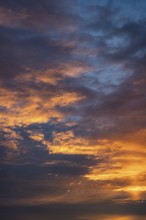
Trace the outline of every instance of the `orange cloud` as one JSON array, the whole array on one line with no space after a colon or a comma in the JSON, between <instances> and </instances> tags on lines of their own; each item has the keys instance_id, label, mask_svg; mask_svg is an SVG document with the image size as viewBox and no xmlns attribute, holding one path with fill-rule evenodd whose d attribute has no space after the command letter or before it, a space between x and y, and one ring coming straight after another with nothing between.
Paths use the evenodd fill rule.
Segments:
<instances>
[{"instance_id":1,"label":"orange cloud","mask_svg":"<svg viewBox=\"0 0 146 220\"><path fill-rule=\"evenodd\" d=\"M79 96L74 92L62 92L59 94L55 96L51 93L47 98L47 92L43 91L39 93L35 92L35 91L30 89L28 94L26 94L23 98L19 96L19 93L15 92L14 93L6 89L2 89L4 94L1 98L1 107L5 108L5 111L1 111L0 116L0 120L4 127L10 126L14 127L15 126L19 126L23 125L26 126L30 124L37 123L46 123L50 118L55 117L59 120L63 118L63 114L59 112L56 108L56 106L67 106L76 102L80 101L84 97Z\"/></svg>"},{"instance_id":2,"label":"orange cloud","mask_svg":"<svg viewBox=\"0 0 146 220\"><path fill-rule=\"evenodd\" d=\"M100 181L106 182L110 181L111 183L108 189L113 192L112 196L115 196L115 194L123 191L128 193L131 198L140 198L140 193L146 191L144 185L146 181L146 178L144 177L146 165L145 157L146 153L140 145L124 141L112 141L104 140L98 141L93 143L89 140L84 138L75 137L74 133L71 131L66 132L53 132L52 142L46 141L44 139L43 143L47 145L52 154L84 154L88 156L92 156L97 159L97 164L90 167L88 166L89 172L83 176L88 180L97 182ZM120 184L114 185L116 184L111 185L116 181L121 181L119 182L125 181L127 182L125 187ZM140 176L143 177L141 180ZM132 150L135 149L135 151Z\"/></svg>"},{"instance_id":3,"label":"orange cloud","mask_svg":"<svg viewBox=\"0 0 146 220\"><path fill-rule=\"evenodd\" d=\"M41 88L39 92L33 88L29 88L29 92L28 93L27 83L31 81L31 79L33 83L33 77L34 75L34 81L39 81L39 83L43 82L46 84L50 83L54 84L56 83L55 78L52 77L50 80L47 80L48 72L44 74L44 78L39 76L35 73L28 75L22 75L22 78L19 83L21 84L20 91L10 89L2 87L0 90L1 95L0 98L0 106L2 109L0 112L1 129L5 132L8 127L17 127L26 126L37 123L47 123L53 116L58 122L64 119L65 115L57 109L59 106L62 107L68 106L74 104L79 101L85 97L79 95L75 92L70 92L62 91L54 93L53 91L49 91L45 88ZM13 130L13 135L10 136L14 140L17 138L13 136L15 135ZM39 139L36 137L30 137L32 138ZM17 82L18 78L15 78L16 82ZM20 92L22 88L23 92Z\"/></svg>"}]
</instances>

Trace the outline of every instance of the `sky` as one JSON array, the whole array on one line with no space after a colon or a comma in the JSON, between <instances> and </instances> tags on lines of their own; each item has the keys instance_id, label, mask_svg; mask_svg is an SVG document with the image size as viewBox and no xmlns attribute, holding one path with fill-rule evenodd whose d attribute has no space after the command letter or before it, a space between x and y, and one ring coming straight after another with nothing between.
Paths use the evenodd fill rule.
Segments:
<instances>
[{"instance_id":1,"label":"sky","mask_svg":"<svg viewBox=\"0 0 146 220\"><path fill-rule=\"evenodd\" d=\"M140 0L28 0L0 0L0 195L0 219L5 220L115 220L146 220L146 92L146 0Z\"/></svg>"}]
</instances>

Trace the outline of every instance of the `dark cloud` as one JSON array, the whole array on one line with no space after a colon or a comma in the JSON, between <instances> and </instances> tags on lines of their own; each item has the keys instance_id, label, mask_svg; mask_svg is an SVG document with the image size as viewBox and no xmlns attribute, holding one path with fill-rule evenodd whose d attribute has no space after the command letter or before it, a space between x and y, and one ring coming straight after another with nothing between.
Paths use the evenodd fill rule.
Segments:
<instances>
[{"instance_id":1,"label":"dark cloud","mask_svg":"<svg viewBox=\"0 0 146 220\"><path fill-rule=\"evenodd\" d=\"M14 207L3 208L3 213L2 211L1 216L6 217L8 220L13 218L16 219L23 217L24 219L33 218L39 220L43 218L44 219L52 218L55 220L66 219L70 218L72 220L81 219L79 218L85 219L89 219L93 218L107 220L105 219L111 218L126 217L133 218L134 213L135 215L134 219L144 219L145 215L145 211L144 207L145 203L143 203L143 205L138 204L122 205L116 205L113 203L109 204L109 202L105 202L107 203L95 204L88 204L66 205L67 204L59 205L61 204L54 205L50 205L46 207L41 207L43 206L37 207L36 206L30 207L26 207L28 206L18 208ZM121 215L118 214L121 213ZM141 215L138 214L141 213Z\"/></svg>"}]
</instances>

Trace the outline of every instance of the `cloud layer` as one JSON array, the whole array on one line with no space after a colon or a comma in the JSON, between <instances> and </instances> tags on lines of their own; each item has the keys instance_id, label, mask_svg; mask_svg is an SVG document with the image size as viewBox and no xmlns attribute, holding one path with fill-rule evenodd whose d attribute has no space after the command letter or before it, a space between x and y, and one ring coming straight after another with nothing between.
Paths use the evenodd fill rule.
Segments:
<instances>
[{"instance_id":1,"label":"cloud layer","mask_svg":"<svg viewBox=\"0 0 146 220\"><path fill-rule=\"evenodd\" d=\"M55 0L29 1L12 1L0 1L0 45L1 49L0 58L0 120L1 128L0 132L1 173L2 177L1 186L3 193L3 199L0 203L5 206L55 204L78 204L80 208L84 203L88 203L89 207L96 204L103 206L103 202L112 201L113 205L126 204L127 209L142 200L145 204L146 194L146 164L145 160L146 152L145 146L146 140L146 73L146 66L145 62L146 54L146 19L144 11L146 7L145 1L140 0L138 5L135 1L107 1L65 0L59 1ZM92 213L89 218L94 220L97 213ZM100 219L107 219L100 212ZM80 213L73 219L81 218ZM82 212L82 219L89 219L84 217ZM133 217L126 217L133 220ZM134 213L130 210L129 214Z\"/></svg>"}]
</instances>

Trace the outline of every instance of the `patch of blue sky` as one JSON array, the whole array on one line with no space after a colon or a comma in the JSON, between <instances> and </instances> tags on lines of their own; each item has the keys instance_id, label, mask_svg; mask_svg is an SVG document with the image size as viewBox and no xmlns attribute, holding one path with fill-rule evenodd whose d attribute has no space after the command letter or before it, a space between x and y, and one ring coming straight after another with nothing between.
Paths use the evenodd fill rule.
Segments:
<instances>
[{"instance_id":1,"label":"patch of blue sky","mask_svg":"<svg viewBox=\"0 0 146 220\"><path fill-rule=\"evenodd\" d=\"M106 42L107 46L112 49L116 49L120 48L121 50L121 46L123 48L129 45L130 41L129 43L129 38L125 36L121 36L123 35L119 36L112 36L112 37L107 39Z\"/></svg>"},{"instance_id":2,"label":"patch of blue sky","mask_svg":"<svg viewBox=\"0 0 146 220\"><path fill-rule=\"evenodd\" d=\"M120 10L118 14L118 16L125 18L123 19L127 18L128 20L128 18L132 20L133 21L135 20L136 21L146 18L146 12L145 14L146 8L146 1L144 0L121 0L123 1L119 0L113 0L113 2L114 6L119 8ZM125 6L126 4L126 8Z\"/></svg>"},{"instance_id":3,"label":"patch of blue sky","mask_svg":"<svg viewBox=\"0 0 146 220\"><path fill-rule=\"evenodd\" d=\"M101 84L104 84L117 86L121 84L126 78L130 76L130 73L125 70L122 70L121 66L116 66L118 67L112 66L106 66L108 67L103 70L102 71L102 72L98 74L98 79Z\"/></svg>"}]
</instances>

